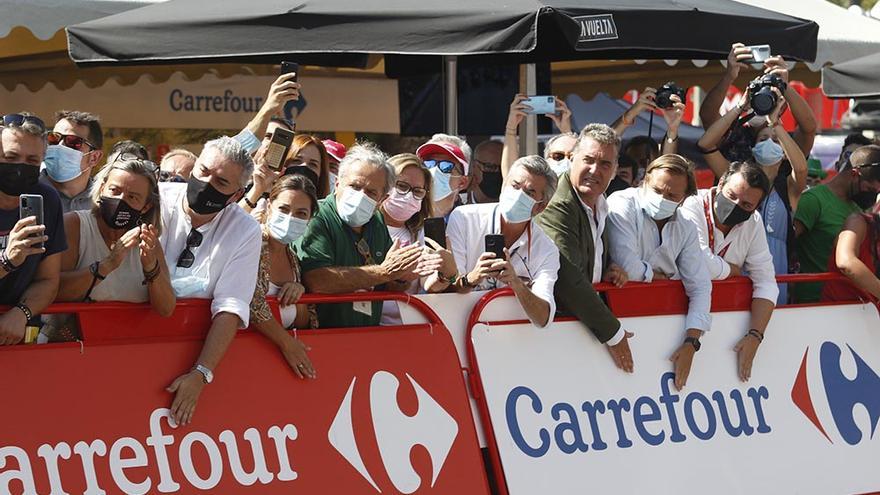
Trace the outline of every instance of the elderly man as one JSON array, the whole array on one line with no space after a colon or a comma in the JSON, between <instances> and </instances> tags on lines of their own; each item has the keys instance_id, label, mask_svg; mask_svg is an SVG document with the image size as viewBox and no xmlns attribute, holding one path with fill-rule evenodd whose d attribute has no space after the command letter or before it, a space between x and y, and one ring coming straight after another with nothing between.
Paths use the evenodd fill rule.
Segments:
<instances>
[{"instance_id":1,"label":"elderly man","mask_svg":"<svg viewBox=\"0 0 880 495\"><path fill-rule=\"evenodd\" d=\"M608 198L608 223L611 259L625 270L630 280L642 282L664 279L681 279L689 299L689 309L685 320L686 336L684 341L671 357L675 374L675 386L680 390L685 386L695 354L701 347L700 338L704 332L710 330L711 320L710 310L712 285L694 225L681 217L679 206L689 196L696 194L696 182L692 163L678 155L663 155L648 165L642 186L616 192Z\"/></svg>"},{"instance_id":2,"label":"elderly man","mask_svg":"<svg viewBox=\"0 0 880 495\"><path fill-rule=\"evenodd\" d=\"M503 181L500 168L503 143L495 140L486 140L475 146L472 168L474 178L471 187L471 203L494 203L498 201Z\"/></svg>"},{"instance_id":3,"label":"elderly man","mask_svg":"<svg viewBox=\"0 0 880 495\"><path fill-rule=\"evenodd\" d=\"M39 168L46 151L46 128L41 120L28 114L12 114L3 116L3 125L0 129L0 304L14 307L0 316L0 345L16 344L25 339L27 322L54 300L58 289L62 252L67 248L63 225L62 209L59 196L52 187L39 182ZM40 195L43 199L43 224L39 225L35 216L20 218L20 194Z\"/></svg>"},{"instance_id":4,"label":"elderly man","mask_svg":"<svg viewBox=\"0 0 880 495\"><path fill-rule=\"evenodd\" d=\"M378 206L386 197L396 177L386 155L373 145L361 144L350 148L341 163L335 193L319 201L319 211L311 220L305 233L296 244L305 287L311 292L335 294L383 288L387 290L403 290L410 284L402 279L415 276L422 249L418 243L403 247L391 240L387 228L378 212ZM378 325L382 314L382 301L317 305L318 327L325 328Z\"/></svg>"},{"instance_id":5,"label":"elderly man","mask_svg":"<svg viewBox=\"0 0 880 495\"><path fill-rule=\"evenodd\" d=\"M172 149L163 156L160 163L160 182L185 182L190 178L197 159L196 155L189 151L184 149Z\"/></svg>"},{"instance_id":6,"label":"elderly man","mask_svg":"<svg viewBox=\"0 0 880 495\"><path fill-rule=\"evenodd\" d=\"M100 164L103 156L103 137L102 130L98 117L87 112L75 111L60 111L56 115L57 122L52 131L48 133L48 147L44 161L45 169L41 178L42 182L55 188L59 193L64 212L90 209L92 205L90 194L92 182L92 169Z\"/></svg>"},{"instance_id":7,"label":"elderly man","mask_svg":"<svg viewBox=\"0 0 880 495\"><path fill-rule=\"evenodd\" d=\"M716 280L747 273L753 284L750 325L746 334L735 348L738 355L738 372L741 380L747 381L750 377L753 360L773 312L779 291L775 278L774 266L761 216L756 210L769 193L770 187L769 179L759 165L749 162L734 162L721 178L717 187L697 191L697 195L687 198L681 208L682 217L693 223L696 227L710 276Z\"/></svg>"},{"instance_id":8,"label":"elderly man","mask_svg":"<svg viewBox=\"0 0 880 495\"><path fill-rule=\"evenodd\" d=\"M193 367L174 381L167 390L175 395L171 409L172 416L179 425L191 422L197 400L204 386L213 381L213 373L238 329L248 327L250 311L249 307L256 283L261 244L261 231L256 221L234 204L243 195L243 189L253 170L253 161L240 143L234 139L225 136L206 143L187 184L163 183L160 187L163 230L160 240L168 261L174 290L178 298L211 298L212 323L201 352Z\"/></svg>"},{"instance_id":9,"label":"elderly man","mask_svg":"<svg viewBox=\"0 0 880 495\"><path fill-rule=\"evenodd\" d=\"M545 209L556 188L557 177L542 157L532 155L518 159L512 166L498 203L464 205L453 211L449 218L447 229L447 243L454 256L461 277L453 276L455 290L463 294L475 289L486 290L499 287L511 287L532 324L542 327L549 325L553 318L556 305L553 294L559 268L559 251L552 241L534 221L534 217ZM505 257L501 260L484 248L486 234L502 234Z\"/></svg>"},{"instance_id":10,"label":"elderly man","mask_svg":"<svg viewBox=\"0 0 880 495\"><path fill-rule=\"evenodd\" d=\"M469 175L470 170L469 165L471 154L470 149L465 141L457 137L444 134L435 134L429 141L418 148L416 153L429 170L433 178L432 185L433 211L435 216L447 217L454 208L463 204L459 194L467 192L471 177Z\"/></svg>"},{"instance_id":11,"label":"elderly man","mask_svg":"<svg viewBox=\"0 0 880 495\"><path fill-rule=\"evenodd\" d=\"M604 193L616 172L620 139L608 125L591 123L582 130L571 155L571 169L560 176L558 191L538 219L544 230L560 251L560 272L555 291L556 298L562 310L575 316L602 342L606 344L616 365L624 371L633 372L633 360L627 340L632 334L625 331L594 289L592 284L605 280L621 286L627 281L626 273L609 261L606 221L609 212Z\"/></svg>"}]
</instances>

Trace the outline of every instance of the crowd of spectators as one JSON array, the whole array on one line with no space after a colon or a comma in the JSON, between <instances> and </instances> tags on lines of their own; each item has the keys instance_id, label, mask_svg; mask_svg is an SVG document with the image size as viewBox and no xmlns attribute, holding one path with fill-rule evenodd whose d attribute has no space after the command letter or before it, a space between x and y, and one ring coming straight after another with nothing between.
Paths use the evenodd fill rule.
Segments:
<instances>
[{"instance_id":1,"label":"crowd of spectators","mask_svg":"<svg viewBox=\"0 0 880 495\"><path fill-rule=\"evenodd\" d=\"M410 293L466 292L509 287L529 320L538 327L550 325L557 314L572 315L607 348L616 366L628 373L635 369L629 332L610 310L593 285L680 279L689 302L681 342L671 357L677 388L685 387L703 334L711 330L711 281L744 275L752 281L751 317L735 350L738 375L746 381L774 309L779 304L851 297L860 290L880 298L880 225L874 210L880 186L880 147L859 134L844 142L832 180L807 188L808 160L818 125L806 102L787 84L789 71L779 56L767 60L759 77L771 75L784 82L771 88L776 106L757 116L747 90L737 105L723 115L719 112L726 88L747 68L748 48L734 44L724 76L708 94L700 112L706 130L698 144L718 184L698 190L694 163L678 154L678 131L686 105L677 93L661 106L658 89L646 88L635 103L610 125L595 123L573 130L569 107L557 98L555 112L547 115L559 132L546 143L543 155L519 156L517 132L530 109L521 94L512 101L503 141L485 140L473 149L459 136L437 134L412 152L389 157L373 143L362 142L349 147L308 134L296 134L282 168L270 168L266 155L276 129L295 131L295 124L277 116L288 102L300 96L295 74L283 74L273 83L262 108L238 135L209 140L198 155L182 149L171 150L155 165L142 145L128 140L114 144L105 160L100 118L83 111L60 111L51 131L39 117L25 112L4 115L0 135L0 304L13 307L0 316L0 344L76 340L82 338L73 315L38 316L53 301L105 301L148 302L159 316L172 315L178 298L209 298L213 321L197 360L169 385L174 420L183 425L191 421L199 398L238 330L252 326L274 344L297 377L317 378L307 347L291 330L398 324L402 321L397 303L381 301L307 305L298 302L304 293L335 294L380 290ZM661 141L638 135L623 143L621 136L641 112L657 112L668 128ZM778 274L827 272L840 271L855 284L798 285L792 288L775 282ZM26 194L43 198L39 215L19 215ZM791 112L798 127L791 135L779 123L784 112ZM445 223L445 236L425 235L429 221ZM280 316L272 314L269 297L278 298Z\"/></svg>"}]
</instances>

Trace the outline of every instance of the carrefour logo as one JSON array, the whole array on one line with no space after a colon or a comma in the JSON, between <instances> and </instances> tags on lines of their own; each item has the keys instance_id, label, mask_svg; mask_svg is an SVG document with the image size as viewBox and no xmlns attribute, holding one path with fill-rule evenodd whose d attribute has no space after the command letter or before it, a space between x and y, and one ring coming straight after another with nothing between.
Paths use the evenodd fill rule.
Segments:
<instances>
[{"instance_id":1,"label":"carrefour logo","mask_svg":"<svg viewBox=\"0 0 880 495\"><path fill-rule=\"evenodd\" d=\"M855 406L860 405L867 411L870 422L870 434L869 438L873 438L880 418L880 377L851 347L847 346L855 364L855 376L851 379L846 376L841 366L842 350L833 342L826 342L821 345L819 352L819 368L824 390L824 397L819 393L812 393L808 384L808 363L809 347L805 352L791 394L793 402L800 410L827 439L834 443L828 432L830 424L819 419L816 408L827 406L834 425L841 438L849 445L856 445L864 439L862 430L857 426L854 416Z\"/></svg>"},{"instance_id":2,"label":"carrefour logo","mask_svg":"<svg viewBox=\"0 0 880 495\"><path fill-rule=\"evenodd\" d=\"M418 444L427 449L432 465L431 488L435 485L460 429L455 419L408 374L406 376L415 391L418 407L417 413L409 417L400 408L397 397L400 383L394 375L386 371L379 371L373 375L369 385L369 397L370 411L373 422L373 434L378 447L382 464L395 489L404 494L414 493L421 487L421 480L410 460L410 450ZM353 414L366 413L353 407L353 394L357 385L357 378L353 378L328 433L329 442L378 493L382 491L367 468L356 438L353 423Z\"/></svg>"},{"instance_id":3,"label":"carrefour logo","mask_svg":"<svg viewBox=\"0 0 880 495\"><path fill-rule=\"evenodd\" d=\"M735 388L727 392L720 390L707 394L696 391L683 395L672 392L674 373L666 372L659 379L660 394L656 398L649 395L603 400L584 401L577 404L564 401L548 404L533 390L524 386L515 387L508 393L505 408L508 429L512 440L523 453L531 457L543 457L552 449L568 454L607 450L612 440L617 448L631 448L638 439L650 446L658 446L665 442L680 443L692 437L706 442L717 435L736 437L771 433L764 411L764 404L771 396L766 386L751 387L744 393Z\"/></svg>"}]
</instances>

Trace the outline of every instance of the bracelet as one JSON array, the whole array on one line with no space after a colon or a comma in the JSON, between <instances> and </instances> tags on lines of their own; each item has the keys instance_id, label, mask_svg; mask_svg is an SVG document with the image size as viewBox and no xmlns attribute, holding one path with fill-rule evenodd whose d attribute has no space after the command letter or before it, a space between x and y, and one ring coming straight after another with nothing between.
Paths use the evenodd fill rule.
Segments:
<instances>
[{"instance_id":1,"label":"bracelet","mask_svg":"<svg viewBox=\"0 0 880 495\"><path fill-rule=\"evenodd\" d=\"M250 201L247 196L244 196L243 198L246 204L252 209L256 208L257 206L257 204Z\"/></svg>"},{"instance_id":2,"label":"bracelet","mask_svg":"<svg viewBox=\"0 0 880 495\"><path fill-rule=\"evenodd\" d=\"M84 297L83 296L83 301L87 302L91 301L90 296L95 286L99 280L103 280L107 277L101 276L99 269L99 261L96 261L89 266L89 270L93 276L92 281Z\"/></svg>"},{"instance_id":3,"label":"bracelet","mask_svg":"<svg viewBox=\"0 0 880 495\"><path fill-rule=\"evenodd\" d=\"M29 307L25 304L23 303L19 303L15 305L15 308L17 308L23 312L25 316L27 321L29 321L33 318L33 314Z\"/></svg>"},{"instance_id":4,"label":"bracelet","mask_svg":"<svg viewBox=\"0 0 880 495\"><path fill-rule=\"evenodd\" d=\"M467 274L466 274L460 277L460 279L464 288L468 288L472 289L476 287L478 285L476 284L472 284L469 282Z\"/></svg>"},{"instance_id":5,"label":"bracelet","mask_svg":"<svg viewBox=\"0 0 880 495\"><path fill-rule=\"evenodd\" d=\"M754 337L759 340L757 341L760 343L762 342L764 337L762 333L755 329L750 329L746 335Z\"/></svg>"},{"instance_id":6,"label":"bracelet","mask_svg":"<svg viewBox=\"0 0 880 495\"><path fill-rule=\"evenodd\" d=\"M142 285L146 285L150 283L157 278L160 273L160 265L157 259L153 268L149 270L143 272L144 278Z\"/></svg>"},{"instance_id":7,"label":"bracelet","mask_svg":"<svg viewBox=\"0 0 880 495\"><path fill-rule=\"evenodd\" d=\"M439 270L436 272L439 280L444 283L451 285L455 284L459 276L457 272L452 275L448 277L444 276Z\"/></svg>"},{"instance_id":8,"label":"bracelet","mask_svg":"<svg viewBox=\"0 0 880 495\"><path fill-rule=\"evenodd\" d=\"M670 144L674 143L678 141L678 135L677 135L673 138L670 139L667 134L664 138L664 141L669 144Z\"/></svg>"},{"instance_id":9,"label":"bracelet","mask_svg":"<svg viewBox=\"0 0 880 495\"><path fill-rule=\"evenodd\" d=\"M5 251L0 252L0 265L7 273L11 273L19 269L21 265L14 265L8 257Z\"/></svg>"}]
</instances>

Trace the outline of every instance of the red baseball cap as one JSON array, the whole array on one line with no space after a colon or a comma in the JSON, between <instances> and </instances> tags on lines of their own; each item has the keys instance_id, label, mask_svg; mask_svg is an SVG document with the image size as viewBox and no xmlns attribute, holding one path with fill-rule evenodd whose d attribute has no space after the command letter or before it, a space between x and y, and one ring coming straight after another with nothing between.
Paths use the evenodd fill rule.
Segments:
<instances>
[{"instance_id":1,"label":"red baseball cap","mask_svg":"<svg viewBox=\"0 0 880 495\"><path fill-rule=\"evenodd\" d=\"M342 144L332 140L329 139L321 141L329 155L333 157L337 162L341 162L346 155L346 147Z\"/></svg>"},{"instance_id":2,"label":"red baseball cap","mask_svg":"<svg viewBox=\"0 0 880 495\"><path fill-rule=\"evenodd\" d=\"M430 142L420 146L416 152L417 156L423 160L427 157L434 154L447 154L451 156L462 165L464 171L464 175L468 175L469 165L461 149L457 146L453 144L444 142Z\"/></svg>"}]
</instances>

